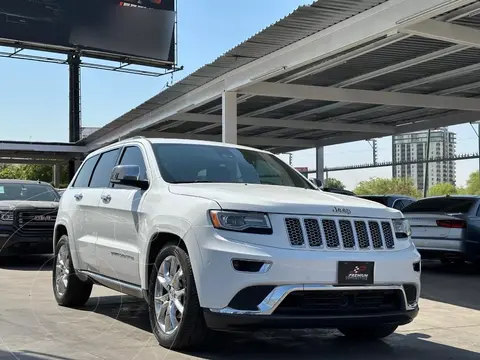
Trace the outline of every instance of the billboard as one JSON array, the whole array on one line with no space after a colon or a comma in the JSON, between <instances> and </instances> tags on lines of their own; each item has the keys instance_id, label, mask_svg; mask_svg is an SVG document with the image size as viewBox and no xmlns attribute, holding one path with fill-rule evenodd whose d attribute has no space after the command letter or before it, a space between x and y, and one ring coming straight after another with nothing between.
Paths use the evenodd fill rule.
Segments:
<instances>
[{"instance_id":1,"label":"billboard","mask_svg":"<svg viewBox=\"0 0 480 360\"><path fill-rule=\"evenodd\" d=\"M308 167L295 167L295 169L303 175L308 178L308 171L309 171Z\"/></svg>"},{"instance_id":2,"label":"billboard","mask_svg":"<svg viewBox=\"0 0 480 360\"><path fill-rule=\"evenodd\" d=\"M0 45L62 53L77 51L83 56L142 65L172 68L175 63L175 0L12 0L0 0Z\"/></svg>"}]
</instances>

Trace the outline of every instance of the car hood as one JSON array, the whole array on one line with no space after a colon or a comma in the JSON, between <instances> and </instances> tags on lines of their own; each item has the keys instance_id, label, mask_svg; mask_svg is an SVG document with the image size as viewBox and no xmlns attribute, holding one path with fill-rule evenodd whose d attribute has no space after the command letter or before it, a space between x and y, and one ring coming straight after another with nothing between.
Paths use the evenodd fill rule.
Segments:
<instances>
[{"instance_id":1,"label":"car hood","mask_svg":"<svg viewBox=\"0 0 480 360\"><path fill-rule=\"evenodd\" d=\"M32 209L50 209L54 210L58 209L58 202L36 201L14 201L4 200L0 202L0 210L18 210L23 209L27 210Z\"/></svg>"},{"instance_id":2,"label":"car hood","mask_svg":"<svg viewBox=\"0 0 480 360\"><path fill-rule=\"evenodd\" d=\"M170 184L170 192L181 195L198 197L216 201L222 209L246 211L256 211L274 213L308 215L349 216L379 218L400 218L404 216L399 211L374 202L351 196L329 193L323 191L281 186L254 184L240 184L199 183L195 184Z\"/></svg>"}]
</instances>

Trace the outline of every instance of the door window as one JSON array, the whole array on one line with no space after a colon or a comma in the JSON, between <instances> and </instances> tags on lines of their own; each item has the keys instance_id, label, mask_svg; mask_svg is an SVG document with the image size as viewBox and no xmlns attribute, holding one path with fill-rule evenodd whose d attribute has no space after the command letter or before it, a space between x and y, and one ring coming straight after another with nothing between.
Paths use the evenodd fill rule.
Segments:
<instances>
[{"instance_id":1,"label":"door window","mask_svg":"<svg viewBox=\"0 0 480 360\"><path fill-rule=\"evenodd\" d=\"M102 154L96 166L90 182L90 188L105 188L109 186L111 174L114 167L118 158L119 153L120 149L115 149Z\"/></svg>"},{"instance_id":2,"label":"door window","mask_svg":"<svg viewBox=\"0 0 480 360\"><path fill-rule=\"evenodd\" d=\"M99 157L98 155L97 155L90 158L84 162L73 184L73 187L80 188L87 188L92 174L92 172L96 164Z\"/></svg>"}]
</instances>

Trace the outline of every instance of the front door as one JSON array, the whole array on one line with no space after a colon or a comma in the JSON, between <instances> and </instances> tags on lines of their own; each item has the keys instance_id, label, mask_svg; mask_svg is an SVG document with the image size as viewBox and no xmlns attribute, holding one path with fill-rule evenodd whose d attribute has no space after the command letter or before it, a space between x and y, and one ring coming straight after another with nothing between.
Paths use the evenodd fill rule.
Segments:
<instances>
[{"instance_id":1,"label":"front door","mask_svg":"<svg viewBox=\"0 0 480 360\"><path fill-rule=\"evenodd\" d=\"M97 257L102 275L140 286L140 247L142 243L141 223L146 218L142 212L142 202L146 191L136 188L112 184L103 191L99 205L100 214L105 221L98 235L96 250ZM119 165L136 165L140 167L142 179L148 179L142 148L133 144L124 148L120 158Z\"/></svg>"}]
</instances>

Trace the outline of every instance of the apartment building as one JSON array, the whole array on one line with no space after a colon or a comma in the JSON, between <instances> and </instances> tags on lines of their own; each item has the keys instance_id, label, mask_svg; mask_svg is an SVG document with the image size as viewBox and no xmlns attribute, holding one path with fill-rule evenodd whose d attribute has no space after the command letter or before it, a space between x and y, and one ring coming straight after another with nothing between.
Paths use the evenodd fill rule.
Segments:
<instances>
[{"instance_id":1,"label":"apartment building","mask_svg":"<svg viewBox=\"0 0 480 360\"><path fill-rule=\"evenodd\" d=\"M392 159L394 164L399 162L420 160L426 158L428 131L417 132L393 136L392 139ZM430 159L451 157L455 155L456 147L456 134L450 131L446 128L431 129L429 156ZM456 181L455 161L443 161L441 162L433 162L428 164L428 188L439 183L450 183L455 185ZM424 179L427 163L416 164L394 165L392 168L394 177L411 178L414 182L419 190L423 191L424 185Z\"/></svg>"}]
</instances>

